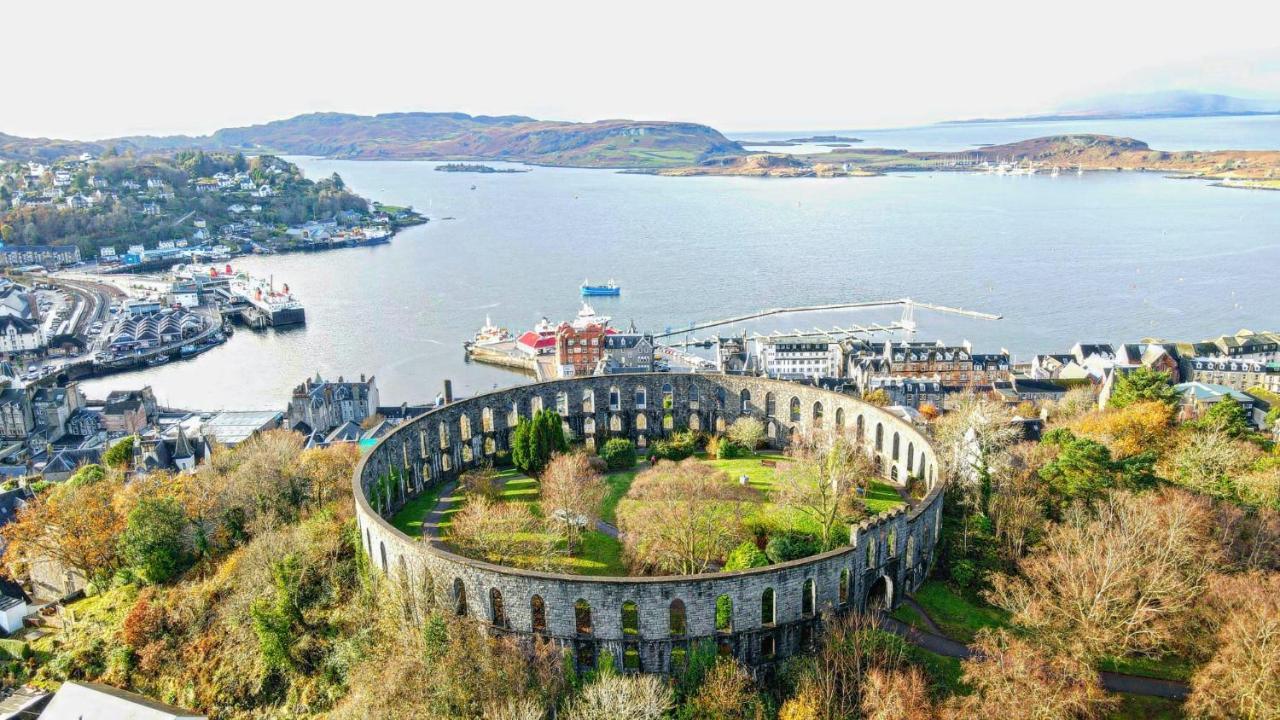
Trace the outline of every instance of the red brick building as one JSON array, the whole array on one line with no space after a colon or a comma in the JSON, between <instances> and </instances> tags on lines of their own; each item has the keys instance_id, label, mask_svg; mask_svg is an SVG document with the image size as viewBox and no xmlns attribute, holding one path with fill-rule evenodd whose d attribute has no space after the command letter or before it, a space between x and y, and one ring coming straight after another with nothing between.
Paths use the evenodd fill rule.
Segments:
<instances>
[{"instance_id":1,"label":"red brick building","mask_svg":"<svg viewBox=\"0 0 1280 720\"><path fill-rule=\"evenodd\" d=\"M593 374L604 353L604 337L609 332L604 325L593 323L578 327L568 323L563 323L556 329L556 360L561 377L573 377Z\"/></svg>"}]
</instances>

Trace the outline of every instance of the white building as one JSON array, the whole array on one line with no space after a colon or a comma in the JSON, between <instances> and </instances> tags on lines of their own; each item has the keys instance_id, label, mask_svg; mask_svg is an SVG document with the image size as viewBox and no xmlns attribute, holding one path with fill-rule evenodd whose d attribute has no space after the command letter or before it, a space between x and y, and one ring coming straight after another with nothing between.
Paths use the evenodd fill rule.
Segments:
<instances>
[{"instance_id":1,"label":"white building","mask_svg":"<svg viewBox=\"0 0 1280 720\"><path fill-rule=\"evenodd\" d=\"M16 353L34 351L44 346L44 338L39 326L32 322L23 318L6 315L0 315L0 353Z\"/></svg>"},{"instance_id":2,"label":"white building","mask_svg":"<svg viewBox=\"0 0 1280 720\"><path fill-rule=\"evenodd\" d=\"M843 350L839 342L818 339L777 337L757 340L756 349L760 368L766 376L781 379L802 379L820 377L840 377L843 364Z\"/></svg>"}]
</instances>

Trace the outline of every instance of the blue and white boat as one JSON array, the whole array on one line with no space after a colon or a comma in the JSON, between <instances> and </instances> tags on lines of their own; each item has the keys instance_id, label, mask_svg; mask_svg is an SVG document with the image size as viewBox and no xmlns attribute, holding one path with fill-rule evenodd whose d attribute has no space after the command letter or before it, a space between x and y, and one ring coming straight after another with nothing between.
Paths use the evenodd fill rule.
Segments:
<instances>
[{"instance_id":1,"label":"blue and white boat","mask_svg":"<svg viewBox=\"0 0 1280 720\"><path fill-rule=\"evenodd\" d=\"M619 286L611 279L606 285L591 285L586 279L581 286L581 294L583 297L606 296L619 296L621 291Z\"/></svg>"}]
</instances>

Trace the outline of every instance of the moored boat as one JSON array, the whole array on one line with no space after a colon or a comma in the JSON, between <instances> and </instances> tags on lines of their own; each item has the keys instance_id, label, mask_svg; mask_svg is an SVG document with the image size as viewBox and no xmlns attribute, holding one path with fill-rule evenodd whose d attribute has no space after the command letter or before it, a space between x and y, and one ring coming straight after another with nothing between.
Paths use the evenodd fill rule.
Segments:
<instances>
[{"instance_id":1,"label":"moored boat","mask_svg":"<svg viewBox=\"0 0 1280 720\"><path fill-rule=\"evenodd\" d=\"M586 279L581 286L581 295L584 297L599 296L620 296L620 287L611 279L607 284L599 285L591 285Z\"/></svg>"}]
</instances>

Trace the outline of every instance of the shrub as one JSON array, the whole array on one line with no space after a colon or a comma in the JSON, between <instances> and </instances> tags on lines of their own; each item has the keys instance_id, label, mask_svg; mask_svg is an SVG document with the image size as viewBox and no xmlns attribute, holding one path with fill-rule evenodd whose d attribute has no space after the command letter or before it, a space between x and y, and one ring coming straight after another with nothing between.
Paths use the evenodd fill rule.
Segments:
<instances>
[{"instance_id":1,"label":"shrub","mask_svg":"<svg viewBox=\"0 0 1280 720\"><path fill-rule=\"evenodd\" d=\"M715 456L719 459L733 459L747 457L753 454L753 451L748 447L729 437L720 437L717 446Z\"/></svg>"},{"instance_id":2,"label":"shrub","mask_svg":"<svg viewBox=\"0 0 1280 720\"><path fill-rule=\"evenodd\" d=\"M462 474L459 482L466 495L473 497L483 497L490 500L495 500L500 493L503 483L499 478L497 473L491 466L485 465L467 471Z\"/></svg>"},{"instance_id":3,"label":"shrub","mask_svg":"<svg viewBox=\"0 0 1280 720\"><path fill-rule=\"evenodd\" d=\"M168 497L158 499L142 498L128 515L124 532L120 537L120 553L128 567L148 582L153 584L165 582L181 570L185 562L183 535L188 523L183 509L177 500Z\"/></svg>"},{"instance_id":4,"label":"shrub","mask_svg":"<svg viewBox=\"0 0 1280 720\"><path fill-rule=\"evenodd\" d=\"M737 546L728 556L723 569L727 571L741 570L769 565L769 558L757 546L755 542L747 541Z\"/></svg>"},{"instance_id":5,"label":"shrub","mask_svg":"<svg viewBox=\"0 0 1280 720\"><path fill-rule=\"evenodd\" d=\"M613 438L604 443L599 452L600 458L604 460L608 469L613 470L629 469L636 464L636 452L632 443L624 438Z\"/></svg>"},{"instance_id":6,"label":"shrub","mask_svg":"<svg viewBox=\"0 0 1280 720\"><path fill-rule=\"evenodd\" d=\"M135 436L130 435L118 441L109 448L103 456L103 462L112 468L121 469L127 469L132 461L133 451Z\"/></svg>"},{"instance_id":7,"label":"shrub","mask_svg":"<svg viewBox=\"0 0 1280 720\"><path fill-rule=\"evenodd\" d=\"M660 459L679 461L690 457L697 452L700 438L696 432L690 431L681 431L673 434L669 437L655 442L651 445L650 454L655 460Z\"/></svg>"},{"instance_id":8,"label":"shrub","mask_svg":"<svg viewBox=\"0 0 1280 720\"><path fill-rule=\"evenodd\" d=\"M727 436L735 442L749 450L753 450L761 446L765 438L765 426L759 419L749 416L743 416L734 421L727 431Z\"/></svg>"},{"instance_id":9,"label":"shrub","mask_svg":"<svg viewBox=\"0 0 1280 720\"><path fill-rule=\"evenodd\" d=\"M819 552L820 545L817 539L811 535L797 532L788 532L770 538L766 545L765 553L772 562L779 563L810 556Z\"/></svg>"}]
</instances>

